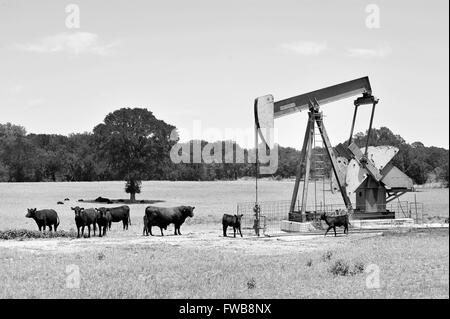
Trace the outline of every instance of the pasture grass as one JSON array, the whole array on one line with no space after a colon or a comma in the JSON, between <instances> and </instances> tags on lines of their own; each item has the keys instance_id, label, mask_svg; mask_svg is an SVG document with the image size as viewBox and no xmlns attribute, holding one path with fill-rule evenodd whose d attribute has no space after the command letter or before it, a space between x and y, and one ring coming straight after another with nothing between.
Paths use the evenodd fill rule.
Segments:
<instances>
[{"instance_id":1,"label":"pasture grass","mask_svg":"<svg viewBox=\"0 0 450 319\"><path fill-rule=\"evenodd\" d=\"M447 230L432 231L388 232L383 236L373 237L350 241L344 245L307 252L295 251L275 256L271 254L255 256L247 252L252 249L251 244L244 250L226 250L215 247L208 248L182 247L161 242L143 246L113 246L103 247L93 246L91 250L69 253L30 253L12 249L0 248L0 298L449 298L449 239ZM374 269L374 265L379 271L380 287L370 289L366 287L367 269ZM73 265L80 268L80 288L67 288L66 283L73 270ZM347 275L336 275L329 271L338 262L349 267Z\"/></svg>"}]
</instances>

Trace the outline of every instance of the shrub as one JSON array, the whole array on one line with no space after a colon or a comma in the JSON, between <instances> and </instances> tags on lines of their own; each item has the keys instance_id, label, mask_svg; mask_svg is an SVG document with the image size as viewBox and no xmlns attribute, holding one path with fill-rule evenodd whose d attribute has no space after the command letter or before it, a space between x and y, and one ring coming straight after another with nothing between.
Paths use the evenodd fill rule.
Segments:
<instances>
[{"instance_id":1,"label":"shrub","mask_svg":"<svg viewBox=\"0 0 450 319\"><path fill-rule=\"evenodd\" d=\"M55 238L59 237L68 238L77 238L77 234L74 230L68 231L64 231L62 230L54 232L47 231L43 232L24 229L9 229L11 230L0 231L0 239L6 240L17 239L19 240L35 238Z\"/></svg>"},{"instance_id":2,"label":"shrub","mask_svg":"<svg viewBox=\"0 0 450 319\"><path fill-rule=\"evenodd\" d=\"M247 282L247 288L250 289L255 289L256 287L256 280L253 278L252 278L248 281Z\"/></svg>"},{"instance_id":3,"label":"shrub","mask_svg":"<svg viewBox=\"0 0 450 319\"><path fill-rule=\"evenodd\" d=\"M346 261L341 259L339 259L333 263L329 269L329 272L336 276L340 275L341 276L346 276L350 274L350 267Z\"/></svg>"},{"instance_id":4,"label":"shrub","mask_svg":"<svg viewBox=\"0 0 450 319\"><path fill-rule=\"evenodd\" d=\"M311 267L313 263L313 262L310 258L306 263L307 268L308 267Z\"/></svg>"},{"instance_id":5,"label":"shrub","mask_svg":"<svg viewBox=\"0 0 450 319\"><path fill-rule=\"evenodd\" d=\"M354 263L353 268L351 272L352 275L358 274L364 272L365 268L364 262L358 261Z\"/></svg>"},{"instance_id":6,"label":"shrub","mask_svg":"<svg viewBox=\"0 0 450 319\"><path fill-rule=\"evenodd\" d=\"M333 255L334 254L330 251L325 252L322 256L322 260L324 261L328 261L331 260L331 259Z\"/></svg>"}]
</instances>

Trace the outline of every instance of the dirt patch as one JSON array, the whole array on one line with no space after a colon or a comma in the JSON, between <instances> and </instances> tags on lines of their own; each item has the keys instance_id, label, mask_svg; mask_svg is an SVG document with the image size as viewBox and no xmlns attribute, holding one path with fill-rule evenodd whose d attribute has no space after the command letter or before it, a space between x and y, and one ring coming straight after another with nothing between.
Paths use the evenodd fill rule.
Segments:
<instances>
[{"instance_id":1,"label":"dirt patch","mask_svg":"<svg viewBox=\"0 0 450 319\"><path fill-rule=\"evenodd\" d=\"M102 250L115 247L146 248L159 245L168 245L181 248L191 248L219 250L230 252L244 252L250 255L280 255L292 252L305 252L326 249L345 245L356 240L380 235L380 233L350 234L349 236L327 237L320 235L296 235L269 237L259 237L252 236L223 238L214 227L203 227L199 230L197 226L195 232L187 232L180 236L171 235L161 236L144 236L120 232L113 232L102 238L96 237L77 239L60 238L56 239L35 239L23 241L14 240L0 241L0 248L6 248L33 253L70 253L91 250Z\"/></svg>"}]
</instances>

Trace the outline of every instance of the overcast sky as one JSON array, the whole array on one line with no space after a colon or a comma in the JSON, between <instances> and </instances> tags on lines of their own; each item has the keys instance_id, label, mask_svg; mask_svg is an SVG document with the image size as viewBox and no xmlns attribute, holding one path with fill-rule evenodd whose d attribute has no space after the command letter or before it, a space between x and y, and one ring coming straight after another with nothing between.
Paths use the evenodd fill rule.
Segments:
<instances>
[{"instance_id":1,"label":"overcast sky","mask_svg":"<svg viewBox=\"0 0 450 319\"><path fill-rule=\"evenodd\" d=\"M426 145L449 147L449 33L448 0L423 1L359 1L355 0L331 1L192 0L186 1L38 1L0 0L0 123L10 122L25 126L28 132L65 134L92 130L109 112L122 107L147 107L159 118L180 128L182 141L187 138L195 123L201 123L201 133L213 127L223 132L227 129L253 127L253 99L271 93L278 100L367 75L371 81L374 95L380 98L374 120L374 127L386 126L410 142L421 141ZM333 145L348 138L353 108L352 99L323 106L325 124ZM281 145L300 148L307 118L305 112L275 121ZM66 28L66 4L78 4L80 11L80 28ZM368 4L376 4L379 9L379 28L369 28L366 24ZM365 108L358 120L356 131L366 130L369 120L369 108Z\"/></svg>"}]
</instances>

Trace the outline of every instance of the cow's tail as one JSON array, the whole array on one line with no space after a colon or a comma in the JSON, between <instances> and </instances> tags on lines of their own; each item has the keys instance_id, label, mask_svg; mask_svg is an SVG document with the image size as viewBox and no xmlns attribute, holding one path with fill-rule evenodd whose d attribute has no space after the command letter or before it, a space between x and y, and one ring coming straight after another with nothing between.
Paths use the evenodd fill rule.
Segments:
<instances>
[{"instance_id":1,"label":"cow's tail","mask_svg":"<svg viewBox=\"0 0 450 319\"><path fill-rule=\"evenodd\" d=\"M57 225L56 226L58 227L60 223L60 220L58 214L57 217Z\"/></svg>"}]
</instances>

